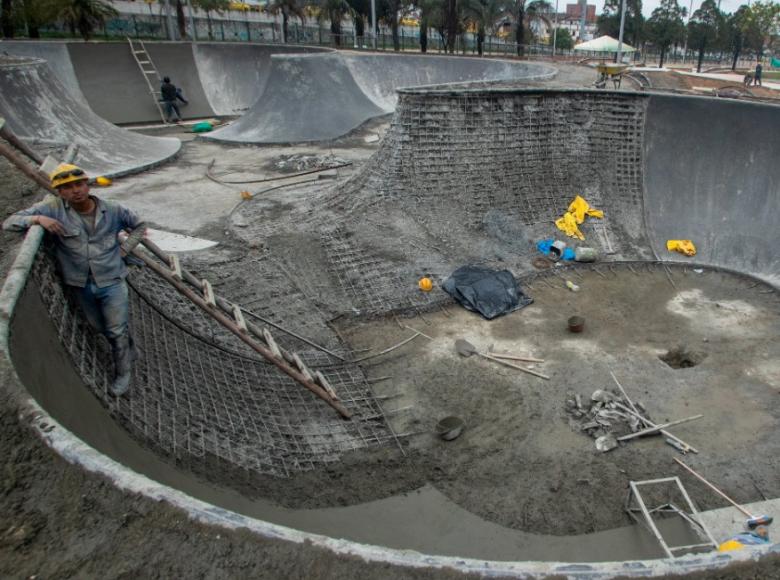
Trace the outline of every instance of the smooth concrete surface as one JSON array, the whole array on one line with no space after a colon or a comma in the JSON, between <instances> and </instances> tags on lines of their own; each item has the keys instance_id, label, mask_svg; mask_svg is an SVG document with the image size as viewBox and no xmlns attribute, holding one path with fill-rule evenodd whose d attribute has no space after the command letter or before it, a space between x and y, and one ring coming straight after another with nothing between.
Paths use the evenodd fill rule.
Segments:
<instances>
[{"instance_id":1,"label":"smooth concrete surface","mask_svg":"<svg viewBox=\"0 0 780 580\"><path fill-rule=\"evenodd\" d=\"M0 42L0 53L7 53L11 55L32 57L44 60L48 64L51 71L67 89L73 98L79 102L86 103L86 96L82 93L67 47L67 43L55 41L50 42L4 40Z\"/></svg>"},{"instance_id":2,"label":"smooth concrete surface","mask_svg":"<svg viewBox=\"0 0 780 580\"><path fill-rule=\"evenodd\" d=\"M340 54L323 54L319 55L274 55L271 59L272 66L266 91L244 116L225 127L204 135L206 139L245 143L289 143L328 140L345 134L369 119L386 113L360 90Z\"/></svg>"},{"instance_id":3,"label":"smooth concrete surface","mask_svg":"<svg viewBox=\"0 0 780 580\"><path fill-rule=\"evenodd\" d=\"M208 43L193 44L194 57L201 85L215 114L222 116L231 116L244 114L264 92L271 69L271 55L276 54L327 52L327 49L308 47L274 45Z\"/></svg>"},{"instance_id":4,"label":"smooth concrete surface","mask_svg":"<svg viewBox=\"0 0 780 580\"><path fill-rule=\"evenodd\" d=\"M347 53L304 55L274 55L271 60L272 67L265 92L243 117L229 125L207 134L202 138L239 143L291 143L335 139L358 127L368 119L392 112L395 106L397 89L424 85L472 81L483 82L499 80L539 80L553 77L557 71L551 66L526 62L518 63L461 57Z\"/></svg>"},{"instance_id":5,"label":"smooth concrete surface","mask_svg":"<svg viewBox=\"0 0 780 580\"><path fill-rule=\"evenodd\" d=\"M667 239L692 239L697 247L696 261L755 275L775 285L780 284L780 230L777 225L780 218L780 161L780 133L776 129L780 115L780 107L774 105L746 103L733 100L659 95L653 95L648 106L645 134L645 183L644 204L646 227L656 253L666 259L676 259L676 255L668 253L665 245Z\"/></svg>"},{"instance_id":6,"label":"smooth concrete surface","mask_svg":"<svg viewBox=\"0 0 780 580\"><path fill-rule=\"evenodd\" d=\"M47 63L38 59L16 64L0 65L0 112L13 132L33 148L45 153L61 154L71 143L79 146L74 162L84 168L90 175L119 176L151 167L167 160L178 153L182 143L177 139L151 137L137 134L121 129L99 117L82 101L77 100L51 71Z\"/></svg>"},{"instance_id":7,"label":"smooth concrete surface","mask_svg":"<svg viewBox=\"0 0 780 580\"><path fill-rule=\"evenodd\" d=\"M92 109L101 117L115 124L162 121L156 103L157 96L151 94L142 73L132 54L128 43L68 43L68 48L80 86ZM214 115L201 86L196 68L190 43L147 43L145 45L161 78L169 75L173 83L182 89L190 104L179 103L183 118L209 117ZM159 91L160 80L154 79L151 84L154 90Z\"/></svg>"}]
</instances>

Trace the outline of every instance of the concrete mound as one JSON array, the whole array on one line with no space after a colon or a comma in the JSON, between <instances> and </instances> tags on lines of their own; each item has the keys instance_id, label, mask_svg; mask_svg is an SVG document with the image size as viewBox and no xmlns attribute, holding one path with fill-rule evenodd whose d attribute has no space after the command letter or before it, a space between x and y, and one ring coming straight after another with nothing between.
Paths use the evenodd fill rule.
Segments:
<instances>
[{"instance_id":1,"label":"concrete mound","mask_svg":"<svg viewBox=\"0 0 780 580\"><path fill-rule=\"evenodd\" d=\"M139 171L163 162L176 154L182 145L178 139L150 137L133 133L119 128L95 114L83 101L78 100L42 60L33 59L11 64L0 64L0 84L4 87L0 95L0 113L13 131L31 147L45 153L62 153L71 143L80 146L75 161L92 175L116 176Z\"/></svg>"}]
</instances>

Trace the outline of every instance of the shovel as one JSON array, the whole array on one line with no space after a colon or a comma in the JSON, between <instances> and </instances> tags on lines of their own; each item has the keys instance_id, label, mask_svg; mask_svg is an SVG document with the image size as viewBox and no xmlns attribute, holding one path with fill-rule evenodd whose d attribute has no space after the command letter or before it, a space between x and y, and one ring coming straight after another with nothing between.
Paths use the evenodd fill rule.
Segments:
<instances>
[{"instance_id":1,"label":"shovel","mask_svg":"<svg viewBox=\"0 0 780 580\"><path fill-rule=\"evenodd\" d=\"M513 364L506 361L484 353L479 352L475 346L469 342L463 339L457 339L455 343L456 350L460 356L469 357L475 354L479 356L492 361L527 373L544 379L549 380L549 376L543 374L530 369Z\"/></svg>"}]
</instances>

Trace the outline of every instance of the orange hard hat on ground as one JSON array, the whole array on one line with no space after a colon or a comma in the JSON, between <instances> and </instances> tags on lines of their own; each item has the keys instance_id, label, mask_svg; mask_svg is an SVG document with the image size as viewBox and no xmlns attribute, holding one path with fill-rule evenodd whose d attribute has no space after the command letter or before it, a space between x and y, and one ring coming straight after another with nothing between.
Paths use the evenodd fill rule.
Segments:
<instances>
[{"instance_id":1,"label":"orange hard hat on ground","mask_svg":"<svg viewBox=\"0 0 780 580\"><path fill-rule=\"evenodd\" d=\"M427 292L431 291L433 287L433 283L431 279L427 277L423 277L418 281L418 286L422 291Z\"/></svg>"}]
</instances>

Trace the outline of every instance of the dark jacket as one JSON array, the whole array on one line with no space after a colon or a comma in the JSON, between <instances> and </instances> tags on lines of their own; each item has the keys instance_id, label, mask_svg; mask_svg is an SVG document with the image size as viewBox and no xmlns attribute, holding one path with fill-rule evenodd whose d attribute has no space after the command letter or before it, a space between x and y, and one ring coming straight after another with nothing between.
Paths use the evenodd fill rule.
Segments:
<instances>
[{"instance_id":1,"label":"dark jacket","mask_svg":"<svg viewBox=\"0 0 780 580\"><path fill-rule=\"evenodd\" d=\"M172 83L168 82L169 83L162 83L161 88L161 97L163 101L169 101L174 102L177 97L176 87Z\"/></svg>"}]
</instances>

